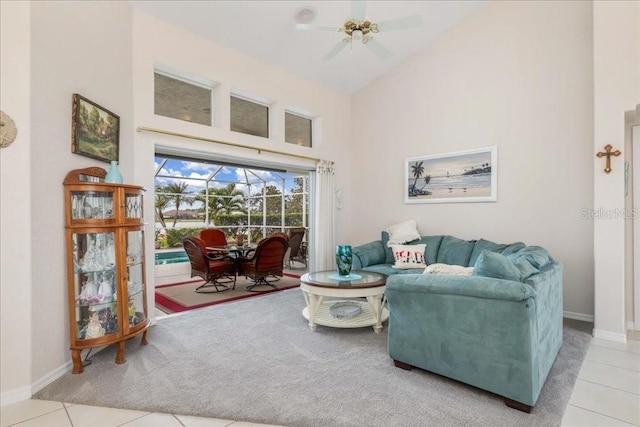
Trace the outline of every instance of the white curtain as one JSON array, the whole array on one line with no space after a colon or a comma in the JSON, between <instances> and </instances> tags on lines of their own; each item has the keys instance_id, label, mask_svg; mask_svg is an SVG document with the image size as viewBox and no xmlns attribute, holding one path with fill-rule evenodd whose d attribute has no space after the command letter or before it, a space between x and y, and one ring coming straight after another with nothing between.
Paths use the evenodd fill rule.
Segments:
<instances>
[{"instance_id":1,"label":"white curtain","mask_svg":"<svg viewBox=\"0 0 640 427\"><path fill-rule=\"evenodd\" d=\"M314 261L310 266L312 271L331 270L335 269L335 206L334 161L320 160L317 165L314 176L315 186L315 203L313 215L314 233L313 245L315 254Z\"/></svg>"}]
</instances>

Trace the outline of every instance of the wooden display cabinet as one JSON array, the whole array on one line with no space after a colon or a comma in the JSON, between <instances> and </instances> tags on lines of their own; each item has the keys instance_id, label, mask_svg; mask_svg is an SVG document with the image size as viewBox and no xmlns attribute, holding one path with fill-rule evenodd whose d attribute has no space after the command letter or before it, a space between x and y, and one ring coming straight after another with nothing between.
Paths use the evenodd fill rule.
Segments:
<instances>
[{"instance_id":1,"label":"wooden display cabinet","mask_svg":"<svg viewBox=\"0 0 640 427\"><path fill-rule=\"evenodd\" d=\"M83 363L81 356L82 350L113 344L117 345L116 363L125 363L124 351L125 341L141 333L141 345L147 345L146 335L149 324L146 296L143 209L143 188L135 185L104 183L106 171L98 166L70 171L64 181L68 284L68 297L70 329L70 346L74 375L83 372Z\"/></svg>"}]
</instances>

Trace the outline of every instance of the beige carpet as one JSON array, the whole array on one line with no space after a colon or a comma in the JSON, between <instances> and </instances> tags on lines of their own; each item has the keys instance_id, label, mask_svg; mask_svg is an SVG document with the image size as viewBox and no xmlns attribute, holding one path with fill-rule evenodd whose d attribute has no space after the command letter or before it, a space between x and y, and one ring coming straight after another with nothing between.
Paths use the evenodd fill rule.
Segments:
<instances>
[{"instance_id":1,"label":"beige carpet","mask_svg":"<svg viewBox=\"0 0 640 427\"><path fill-rule=\"evenodd\" d=\"M255 288L260 292L253 292L245 291L244 288L253 282L243 277L238 277L236 283L235 289L219 292L195 292L196 288L205 282L198 278L190 281L171 284L157 285L155 288L155 304L157 308L166 313L176 313L222 303L235 300L264 294L281 290L293 288L299 286L299 277L292 275L285 275L277 281L273 282L277 289L267 286L260 286Z\"/></svg>"},{"instance_id":2,"label":"beige carpet","mask_svg":"<svg viewBox=\"0 0 640 427\"><path fill-rule=\"evenodd\" d=\"M406 371L395 367L387 351L387 323L381 333L375 334L371 327L346 329L319 326L314 333L309 330L308 323L301 313L305 305L302 290L296 288L166 317L156 322L147 333L148 345L141 346L138 339L127 340L125 352L126 364L114 364L117 346L112 345L91 357L92 363L79 375L67 373L35 394L33 398L78 404L244 421L236 425L251 423L298 427L559 427L591 339L588 327L574 327L582 322L565 320L563 345L550 372L537 404L530 414L509 408L499 396L420 369ZM101 419L96 417L94 427L101 425Z\"/></svg>"}]
</instances>

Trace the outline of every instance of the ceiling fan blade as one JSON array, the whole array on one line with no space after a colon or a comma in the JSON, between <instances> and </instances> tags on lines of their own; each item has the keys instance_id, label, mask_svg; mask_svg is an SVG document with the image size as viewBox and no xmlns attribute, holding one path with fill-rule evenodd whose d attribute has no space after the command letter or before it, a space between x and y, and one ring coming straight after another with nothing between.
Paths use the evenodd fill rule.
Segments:
<instances>
[{"instance_id":1,"label":"ceiling fan blade","mask_svg":"<svg viewBox=\"0 0 640 427\"><path fill-rule=\"evenodd\" d=\"M385 60L393 56L393 52L392 52L374 38L370 38L365 45L368 48L380 58Z\"/></svg>"},{"instance_id":2,"label":"ceiling fan blade","mask_svg":"<svg viewBox=\"0 0 640 427\"><path fill-rule=\"evenodd\" d=\"M412 28L416 28L422 26L423 22L421 15L412 15L404 17L386 21L378 22L377 25L379 31L392 31Z\"/></svg>"},{"instance_id":3,"label":"ceiling fan blade","mask_svg":"<svg viewBox=\"0 0 640 427\"><path fill-rule=\"evenodd\" d=\"M306 30L314 30L327 31L336 32L340 31L340 27L332 27L320 26L305 24L295 24L295 28L297 29Z\"/></svg>"},{"instance_id":4,"label":"ceiling fan blade","mask_svg":"<svg viewBox=\"0 0 640 427\"><path fill-rule=\"evenodd\" d=\"M363 21L365 17L366 2L362 0L352 0L351 3L351 18L352 18L358 21Z\"/></svg>"},{"instance_id":5,"label":"ceiling fan blade","mask_svg":"<svg viewBox=\"0 0 640 427\"><path fill-rule=\"evenodd\" d=\"M348 39L343 39L328 52L323 58L323 60L327 61L333 58L339 53L349 44Z\"/></svg>"}]
</instances>

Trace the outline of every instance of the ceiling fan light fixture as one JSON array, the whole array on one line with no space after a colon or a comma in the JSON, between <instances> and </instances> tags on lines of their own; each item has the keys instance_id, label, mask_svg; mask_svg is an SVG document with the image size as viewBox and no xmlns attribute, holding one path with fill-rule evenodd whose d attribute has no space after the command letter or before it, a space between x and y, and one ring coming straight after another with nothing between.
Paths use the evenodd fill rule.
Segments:
<instances>
[{"instance_id":1,"label":"ceiling fan light fixture","mask_svg":"<svg viewBox=\"0 0 640 427\"><path fill-rule=\"evenodd\" d=\"M374 53L381 59L386 60L394 54L380 42L377 37L373 37L374 34L420 27L424 24L421 15L414 15L383 21L373 22L365 17L365 1L361 0L351 0L351 17L344 22L340 28L303 24L304 20L308 19L308 12L304 9L312 9L306 7L301 9L296 12L296 28L304 30L317 30L344 33L345 37L334 46L323 58L323 60L328 60L333 58L337 55L345 48L347 44L352 48L353 40L360 40L370 51Z\"/></svg>"},{"instance_id":2,"label":"ceiling fan light fixture","mask_svg":"<svg viewBox=\"0 0 640 427\"><path fill-rule=\"evenodd\" d=\"M304 6L296 11L294 14L294 21L299 24L308 24L314 21L316 15L316 11L313 7L309 6Z\"/></svg>"}]
</instances>

